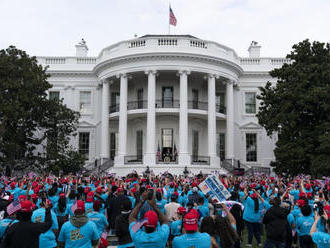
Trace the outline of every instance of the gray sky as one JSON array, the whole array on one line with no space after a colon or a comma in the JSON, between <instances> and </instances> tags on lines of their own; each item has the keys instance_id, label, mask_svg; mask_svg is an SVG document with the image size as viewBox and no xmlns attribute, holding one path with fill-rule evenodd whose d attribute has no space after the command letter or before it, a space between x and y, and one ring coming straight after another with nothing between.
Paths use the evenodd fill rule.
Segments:
<instances>
[{"instance_id":1,"label":"gray sky","mask_svg":"<svg viewBox=\"0 0 330 248\"><path fill-rule=\"evenodd\" d=\"M51 55L62 56L71 56L75 54L74 46L83 37L86 41L89 48L89 55L96 55L105 47L119 41L133 38L135 33L140 36L147 34L168 34L168 0L0 0L0 49L14 45L32 55L43 56ZM241 56L247 56L247 48L252 40L258 41L262 45L261 56L284 57L291 49L292 45L307 38L325 42L329 42L330 6L330 0L171 0L171 5L178 22L177 27L171 29L173 34L190 34L203 39L212 40L231 47Z\"/></svg>"}]
</instances>

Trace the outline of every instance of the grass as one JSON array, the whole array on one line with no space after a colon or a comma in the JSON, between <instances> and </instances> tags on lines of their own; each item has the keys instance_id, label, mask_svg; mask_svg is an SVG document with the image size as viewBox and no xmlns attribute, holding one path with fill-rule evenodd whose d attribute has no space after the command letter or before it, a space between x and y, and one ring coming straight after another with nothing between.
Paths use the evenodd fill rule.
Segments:
<instances>
[{"instance_id":1,"label":"grass","mask_svg":"<svg viewBox=\"0 0 330 248\"><path fill-rule=\"evenodd\" d=\"M247 243L248 243L248 237L247 228L245 227L243 231L242 238L243 236L243 241L241 243L241 248L245 248ZM264 228L265 227L261 227L264 229L262 233L263 235L261 237L262 246L263 248L266 238L266 232ZM259 248L258 244L255 238L256 237L253 237L252 244L252 248Z\"/></svg>"}]
</instances>

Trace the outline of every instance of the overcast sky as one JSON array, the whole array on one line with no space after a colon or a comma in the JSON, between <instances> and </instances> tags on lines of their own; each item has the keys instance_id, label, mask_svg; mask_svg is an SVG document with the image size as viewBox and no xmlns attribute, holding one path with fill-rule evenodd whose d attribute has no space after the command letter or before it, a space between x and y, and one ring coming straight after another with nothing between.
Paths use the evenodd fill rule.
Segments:
<instances>
[{"instance_id":1,"label":"overcast sky","mask_svg":"<svg viewBox=\"0 0 330 248\"><path fill-rule=\"evenodd\" d=\"M53 55L60 56L71 56L75 54L74 45L84 38L89 48L89 55L98 55L102 48L119 41L133 38L135 33L139 36L147 34L168 34L168 0L0 0L0 49L14 45L32 55L41 56ZM171 29L173 34L190 34L206 40L212 40L235 49L239 56L247 56L247 48L252 40L258 41L262 46L261 55L266 56L283 57L291 50L292 45L307 38L326 42L330 42L330 0L171 0L171 5L178 22L177 27Z\"/></svg>"}]
</instances>

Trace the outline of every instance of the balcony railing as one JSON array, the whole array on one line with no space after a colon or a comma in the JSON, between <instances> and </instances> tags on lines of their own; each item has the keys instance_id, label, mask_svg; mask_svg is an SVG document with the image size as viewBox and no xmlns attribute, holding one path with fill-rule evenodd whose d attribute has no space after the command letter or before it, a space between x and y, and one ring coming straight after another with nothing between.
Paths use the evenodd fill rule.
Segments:
<instances>
[{"instance_id":1,"label":"balcony railing","mask_svg":"<svg viewBox=\"0 0 330 248\"><path fill-rule=\"evenodd\" d=\"M147 107L147 100L140 100L138 101L131 101L127 103L127 110L143 109L147 109L148 105Z\"/></svg>"},{"instance_id":2,"label":"balcony railing","mask_svg":"<svg viewBox=\"0 0 330 248\"><path fill-rule=\"evenodd\" d=\"M120 107L119 104L114 104L116 105L111 105L109 108L109 113L112 113L119 112Z\"/></svg>"},{"instance_id":3,"label":"balcony railing","mask_svg":"<svg viewBox=\"0 0 330 248\"><path fill-rule=\"evenodd\" d=\"M195 164L202 165L200 164L205 165L210 165L210 157L208 156L202 156L196 155L192 155L191 158L191 164L193 165Z\"/></svg>"},{"instance_id":4,"label":"balcony railing","mask_svg":"<svg viewBox=\"0 0 330 248\"><path fill-rule=\"evenodd\" d=\"M165 99L159 99L161 100L156 100L156 108L179 108L180 106L180 100L175 100L169 99L171 100Z\"/></svg>"},{"instance_id":5,"label":"balcony railing","mask_svg":"<svg viewBox=\"0 0 330 248\"><path fill-rule=\"evenodd\" d=\"M216 104L216 112L219 113L225 114L226 112L226 107L224 105L220 104Z\"/></svg>"},{"instance_id":6,"label":"balcony railing","mask_svg":"<svg viewBox=\"0 0 330 248\"><path fill-rule=\"evenodd\" d=\"M191 109L206 110L208 110L208 102L194 101L188 101L188 108Z\"/></svg>"},{"instance_id":7,"label":"balcony railing","mask_svg":"<svg viewBox=\"0 0 330 248\"><path fill-rule=\"evenodd\" d=\"M156 108L179 108L180 106L180 100L173 100L159 99L157 100L156 101ZM131 101L127 103L127 110L143 109L147 109L148 107L148 101L146 100L142 100L140 101ZM196 101L188 101L188 107L189 109L208 110L208 102ZM120 110L120 105L118 104L114 104L116 105L111 105L109 108L109 112L112 113L119 112ZM226 108L224 105L218 104L216 106L216 112L219 113L225 114L226 112Z\"/></svg>"},{"instance_id":8,"label":"balcony railing","mask_svg":"<svg viewBox=\"0 0 330 248\"><path fill-rule=\"evenodd\" d=\"M162 156L156 156L156 164L178 164L177 156L165 156L163 160L161 157Z\"/></svg>"},{"instance_id":9,"label":"balcony railing","mask_svg":"<svg viewBox=\"0 0 330 248\"><path fill-rule=\"evenodd\" d=\"M124 159L124 164L143 164L143 156L141 155L128 155L130 156L125 156Z\"/></svg>"}]
</instances>

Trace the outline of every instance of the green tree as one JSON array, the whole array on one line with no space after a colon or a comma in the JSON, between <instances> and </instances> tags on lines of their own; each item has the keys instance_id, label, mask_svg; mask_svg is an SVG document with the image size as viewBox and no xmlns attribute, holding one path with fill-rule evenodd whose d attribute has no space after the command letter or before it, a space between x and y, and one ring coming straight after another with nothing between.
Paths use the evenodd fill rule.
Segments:
<instances>
[{"instance_id":1,"label":"green tree","mask_svg":"<svg viewBox=\"0 0 330 248\"><path fill-rule=\"evenodd\" d=\"M271 71L270 75L277 79L277 84L273 86L269 81L265 87L260 88L261 93L257 98L262 101L257 115L259 122L266 130L268 135L275 133L278 135L278 140L274 151L276 160L272 162L276 172L296 175L300 173L311 174L316 176L325 175L330 175L330 43L325 44L318 42L309 43L309 40L305 40L293 46L293 51L286 56L291 62Z\"/></svg>"},{"instance_id":2,"label":"green tree","mask_svg":"<svg viewBox=\"0 0 330 248\"><path fill-rule=\"evenodd\" d=\"M47 69L38 64L36 57L31 57L23 51L12 46L7 49L0 51L0 164L8 166L15 167L15 169L23 169L28 167L37 166L46 169L56 171L63 170L66 165L65 171L75 172L83 163L83 157L69 145L70 141L70 136L75 133L80 114L69 109L59 100L48 99L46 92L52 87L47 80L49 76L46 72ZM42 147L45 147L44 152L40 152ZM72 166L67 164L72 162Z\"/></svg>"},{"instance_id":3,"label":"green tree","mask_svg":"<svg viewBox=\"0 0 330 248\"><path fill-rule=\"evenodd\" d=\"M34 163L35 159L34 151L42 140L40 136L36 135L39 130L39 124L42 119L44 111L44 106L47 101L47 96L46 92L51 86L47 81L48 76L44 68L38 64L35 57L31 57L24 52L12 46L5 50L0 50L0 155L1 162L11 165L21 161L22 164L29 164Z\"/></svg>"},{"instance_id":4,"label":"green tree","mask_svg":"<svg viewBox=\"0 0 330 248\"><path fill-rule=\"evenodd\" d=\"M44 117L41 123L42 130L44 130L43 137L46 142L44 149L45 153L42 160L47 169L57 173L61 170L64 172L75 172L80 169L86 159L70 146L70 141L71 137L76 136L76 129L80 115L78 112L73 111L65 106L61 100L51 99L46 103ZM68 164L72 162L72 165Z\"/></svg>"}]
</instances>

